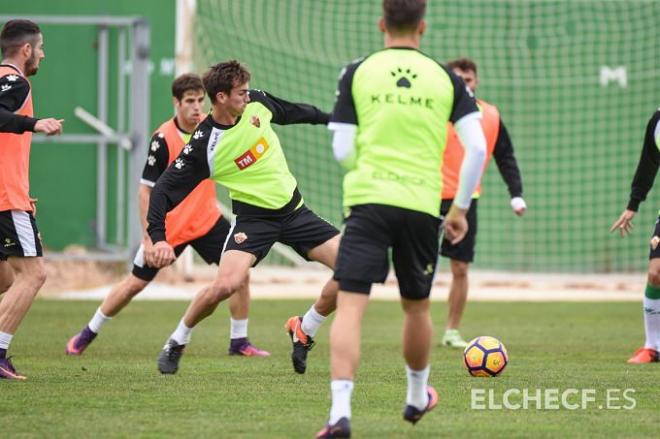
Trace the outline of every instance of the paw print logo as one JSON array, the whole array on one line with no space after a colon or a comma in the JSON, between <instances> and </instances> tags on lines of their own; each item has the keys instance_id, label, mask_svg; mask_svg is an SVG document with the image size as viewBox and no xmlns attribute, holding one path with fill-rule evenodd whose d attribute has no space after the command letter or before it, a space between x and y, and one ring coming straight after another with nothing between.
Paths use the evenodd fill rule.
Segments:
<instances>
[{"instance_id":1,"label":"paw print logo","mask_svg":"<svg viewBox=\"0 0 660 439\"><path fill-rule=\"evenodd\" d=\"M192 137L196 140L200 139L204 134L203 133L201 130L197 130Z\"/></svg>"},{"instance_id":2,"label":"paw print logo","mask_svg":"<svg viewBox=\"0 0 660 439\"><path fill-rule=\"evenodd\" d=\"M18 76L16 75L10 75L6 76L6 77L9 82L15 82L18 78Z\"/></svg>"},{"instance_id":3,"label":"paw print logo","mask_svg":"<svg viewBox=\"0 0 660 439\"><path fill-rule=\"evenodd\" d=\"M192 148L190 144L186 144L184 147L183 152L184 154L189 155L192 150Z\"/></svg>"},{"instance_id":4,"label":"paw print logo","mask_svg":"<svg viewBox=\"0 0 660 439\"><path fill-rule=\"evenodd\" d=\"M150 166L154 166L156 162L156 160L155 156L151 155L149 155L147 161L148 165Z\"/></svg>"},{"instance_id":5,"label":"paw print logo","mask_svg":"<svg viewBox=\"0 0 660 439\"><path fill-rule=\"evenodd\" d=\"M180 169L182 169L183 168L185 164L183 160L179 158L177 158L174 164L175 168Z\"/></svg>"},{"instance_id":6,"label":"paw print logo","mask_svg":"<svg viewBox=\"0 0 660 439\"><path fill-rule=\"evenodd\" d=\"M394 71L389 72L394 78L398 78L396 82L396 86L400 88L411 88L412 86L411 80L417 79L417 75L409 69L404 69L398 68Z\"/></svg>"},{"instance_id":7,"label":"paw print logo","mask_svg":"<svg viewBox=\"0 0 660 439\"><path fill-rule=\"evenodd\" d=\"M13 87L11 85L7 84L0 86L0 92L4 92L9 90Z\"/></svg>"},{"instance_id":8,"label":"paw print logo","mask_svg":"<svg viewBox=\"0 0 660 439\"><path fill-rule=\"evenodd\" d=\"M151 144L150 147L151 151L155 152L160 148L160 144L159 142L154 140Z\"/></svg>"}]
</instances>

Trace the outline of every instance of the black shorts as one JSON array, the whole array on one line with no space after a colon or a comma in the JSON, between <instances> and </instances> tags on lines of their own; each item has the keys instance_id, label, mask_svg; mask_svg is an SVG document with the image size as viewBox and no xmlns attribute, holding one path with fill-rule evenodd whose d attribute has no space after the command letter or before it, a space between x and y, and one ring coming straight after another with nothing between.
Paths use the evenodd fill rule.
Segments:
<instances>
[{"instance_id":1,"label":"black shorts","mask_svg":"<svg viewBox=\"0 0 660 439\"><path fill-rule=\"evenodd\" d=\"M408 299L425 299L429 296L434 275L438 252L439 218L420 212L391 206L374 204L352 206L349 215L345 220L345 229L340 245L334 277L339 283L340 289L344 291L369 294L372 283L381 283L385 281L389 270L388 251L392 247L392 258L401 296Z\"/></svg>"},{"instance_id":2,"label":"black shorts","mask_svg":"<svg viewBox=\"0 0 660 439\"><path fill-rule=\"evenodd\" d=\"M443 236L440 253L443 256L451 259L469 263L473 262L474 258L477 232L477 199L472 199L466 218L468 223L468 230L463 240L456 244L453 244ZM453 200L442 200L441 207L441 218L443 218L448 212Z\"/></svg>"},{"instance_id":3,"label":"black shorts","mask_svg":"<svg viewBox=\"0 0 660 439\"><path fill-rule=\"evenodd\" d=\"M651 259L660 258L660 245L655 249L651 248L650 250L649 259ZM660 237L660 215L656 220L654 232L652 236L656 236Z\"/></svg>"},{"instance_id":4,"label":"black shorts","mask_svg":"<svg viewBox=\"0 0 660 439\"><path fill-rule=\"evenodd\" d=\"M222 216L211 229L204 235L192 241L187 242L174 247L174 252L177 257L183 252L188 245L192 246L195 250L204 260L208 264L218 264L221 256L223 245L230 229L230 223ZM144 249L141 245L136 254L132 274L138 278L147 281L152 281L160 269L154 268L146 265L144 259Z\"/></svg>"},{"instance_id":5,"label":"black shorts","mask_svg":"<svg viewBox=\"0 0 660 439\"><path fill-rule=\"evenodd\" d=\"M5 211L0 211L0 260L7 260L9 256L24 257L41 257L43 254L41 241L34 216L29 212L18 210L9 210Z\"/></svg>"},{"instance_id":6,"label":"black shorts","mask_svg":"<svg viewBox=\"0 0 660 439\"><path fill-rule=\"evenodd\" d=\"M256 257L255 266L266 256L275 242L280 242L293 248L299 255L308 260L308 252L314 248L322 244L340 233L338 229L303 205L292 212L279 216L265 217L267 216L237 215L224 247L224 251L237 250L252 254Z\"/></svg>"}]
</instances>

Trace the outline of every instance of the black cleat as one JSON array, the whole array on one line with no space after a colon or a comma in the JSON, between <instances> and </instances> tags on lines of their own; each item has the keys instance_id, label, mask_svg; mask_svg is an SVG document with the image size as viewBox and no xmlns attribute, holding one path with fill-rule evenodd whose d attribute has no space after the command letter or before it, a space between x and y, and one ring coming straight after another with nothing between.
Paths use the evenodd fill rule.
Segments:
<instances>
[{"instance_id":1,"label":"black cleat","mask_svg":"<svg viewBox=\"0 0 660 439\"><path fill-rule=\"evenodd\" d=\"M165 344L158 357L158 369L163 374L174 374L177 372L180 359L183 354L186 345L179 345L175 340L171 339Z\"/></svg>"},{"instance_id":2,"label":"black cleat","mask_svg":"<svg viewBox=\"0 0 660 439\"><path fill-rule=\"evenodd\" d=\"M293 350L291 355L294 371L300 374L304 374L306 370L307 353L313 348L315 342L312 337L304 333L301 327L302 317L298 316L294 316L289 318L285 325L285 326L290 336L293 346Z\"/></svg>"}]
</instances>

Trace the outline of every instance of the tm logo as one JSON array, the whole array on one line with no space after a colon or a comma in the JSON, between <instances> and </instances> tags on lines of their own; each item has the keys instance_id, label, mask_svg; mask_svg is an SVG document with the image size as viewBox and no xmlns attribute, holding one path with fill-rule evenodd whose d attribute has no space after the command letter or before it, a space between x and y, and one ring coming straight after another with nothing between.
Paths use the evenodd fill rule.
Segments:
<instances>
[{"instance_id":1,"label":"tm logo","mask_svg":"<svg viewBox=\"0 0 660 439\"><path fill-rule=\"evenodd\" d=\"M418 76L409 69L404 69L398 68L394 71L389 72L394 78L398 78L396 82L396 86L400 88L410 88L413 86L410 79L414 80Z\"/></svg>"}]
</instances>

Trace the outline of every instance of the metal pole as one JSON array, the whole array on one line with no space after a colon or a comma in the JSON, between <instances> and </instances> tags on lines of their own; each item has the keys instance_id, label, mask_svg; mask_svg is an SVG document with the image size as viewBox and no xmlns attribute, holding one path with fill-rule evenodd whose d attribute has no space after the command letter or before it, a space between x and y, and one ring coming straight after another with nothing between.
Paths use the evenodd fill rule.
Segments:
<instances>
[{"instance_id":1,"label":"metal pole","mask_svg":"<svg viewBox=\"0 0 660 439\"><path fill-rule=\"evenodd\" d=\"M128 243L130 248L135 249L140 243L142 236L142 228L137 212L139 212L136 189L138 185L142 167L146 159L147 150L144 146L148 140L149 133L150 95L149 68L150 30L146 20L141 20L134 23L133 30L132 77L131 83L130 106L131 137L133 142L133 147L130 152L129 172L130 180L130 195L128 206L129 238Z\"/></svg>"},{"instance_id":2,"label":"metal pole","mask_svg":"<svg viewBox=\"0 0 660 439\"><path fill-rule=\"evenodd\" d=\"M125 154L124 149L117 147L117 174L116 231L116 245L124 245L126 241L125 228L126 211L125 198ZM126 84L125 70L126 60L126 30L122 28L119 32L118 39L118 82L117 115L117 131L121 133L124 132L125 126Z\"/></svg>"},{"instance_id":3,"label":"metal pole","mask_svg":"<svg viewBox=\"0 0 660 439\"><path fill-rule=\"evenodd\" d=\"M96 218L96 244L98 248L102 248L106 245L107 199L106 187L107 179L107 142L104 141L97 144L97 184L96 191L97 195ZM109 32L107 27L100 26L98 36L98 74L97 93L98 99L97 116L102 122L107 123L108 86L108 43Z\"/></svg>"}]
</instances>

